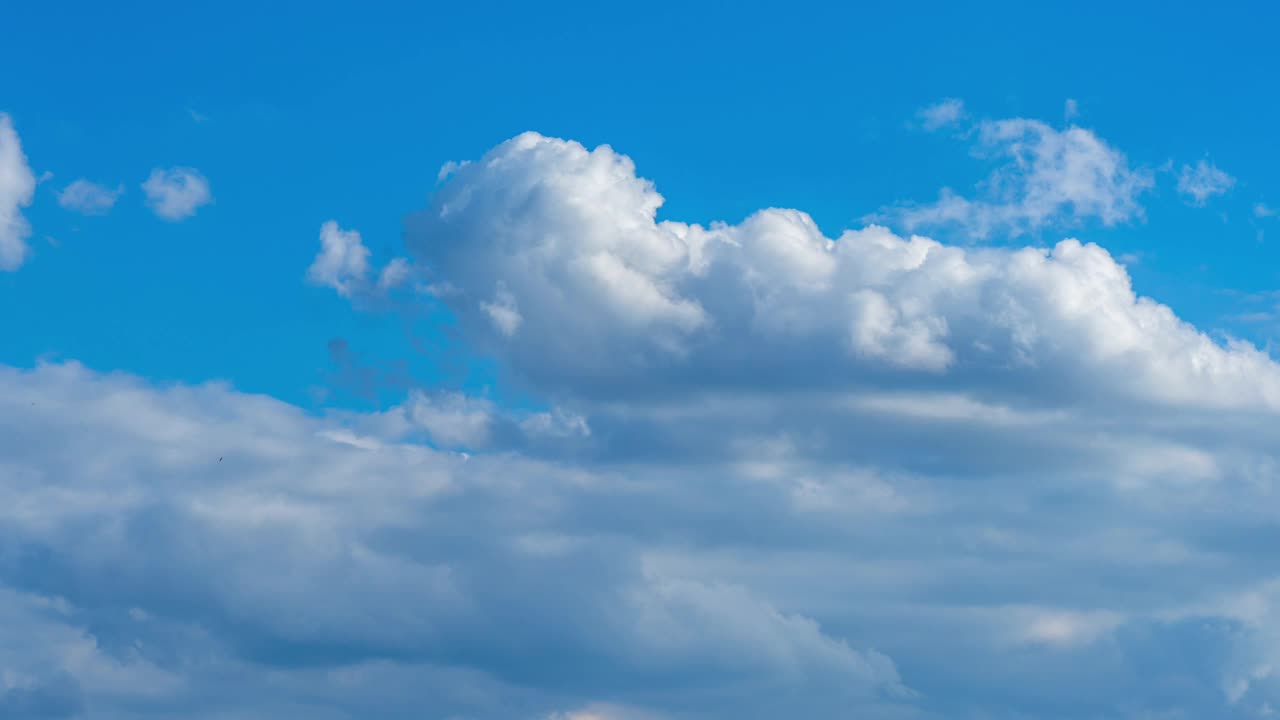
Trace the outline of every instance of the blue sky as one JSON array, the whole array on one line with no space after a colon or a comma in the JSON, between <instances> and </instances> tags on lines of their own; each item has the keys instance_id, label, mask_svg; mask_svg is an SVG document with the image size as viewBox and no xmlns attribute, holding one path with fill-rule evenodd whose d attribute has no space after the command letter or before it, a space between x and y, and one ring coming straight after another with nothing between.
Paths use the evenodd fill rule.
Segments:
<instances>
[{"instance_id":1,"label":"blue sky","mask_svg":"<svg viewBox=\"0 0 1280 720\"><path fill-rule=\"evenodd\" d=\"M214 7L24 3L8 9L0 61L0 433L0 617L22 631L0 641L0 717L410 717L584 720L750 717L1024 718L1267 717L1280 702L1274 496L1277 469L1280 189L1274 9L1257 2L1210 10L1154 3L986 4L655 3L621 9L586 3L433 5L227 2Z\"/></svg>"}]
</instances>

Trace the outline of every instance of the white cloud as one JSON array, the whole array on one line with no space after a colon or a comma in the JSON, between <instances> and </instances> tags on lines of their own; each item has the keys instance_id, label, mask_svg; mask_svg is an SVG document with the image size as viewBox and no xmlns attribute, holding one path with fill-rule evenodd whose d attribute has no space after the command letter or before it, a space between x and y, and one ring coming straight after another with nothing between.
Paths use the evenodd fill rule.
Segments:
<instances>
[{"instance_id":1,"label":"white cloud","mask_svg":"<svg viewBox=\"0 0 1280 720\"><path fill-rule=\"evenodd\" d=\"M949 369L993 377L1006 372L1088 398L1194 405L1280 408L1280 372L1265 354L1244 344L1221 347L1158 303L1135 296L1124 268L1099 246L1066 239L1050 249L965 250L920 237L903 238L875 226L826 239L806 214L790 210L762 210L738 225L696 226L653 218L663 199L649 182L635 176L632 162L606 146L589 151L578 144L527 134L501 145L441 189L428 210L411 219L408 240L411 253L454 289L444 299L477 340L497 334L501 358L544 390L591 396L688 387L714 376L745 390L776 384L824 387L892 373L904 379ZM599 267L615 268L615 281L605 282L596 274ZM1096 213L1123 211L1095 198ZM1083 204L1088 191L1072 190ZM1031 175L1058 175L1042 168Z\"/></svg>"},{"instance_id":2,"label":"white cloud","mask_svg":"<svg viewBox=\"0 0 1280 720\"><path fill-rule=\"evenodd\" d=\"M532 414L520 421L520 426L523 432L535 438L542 437L588 437L591 433L589 425L585 417L561 408L555 408L550 411L537 412Z\"/></svg>"},{"instance_id":3,"label":"white cloud","mask_svg":"<svg viewBox=\"0 0 1280 720\"><path fill-rule=\"evenodd\" d=\"M490 402L455 393L442 393L433 397L416 391L406 403L406 412L409 419L426 430L434 442L445 447L477 447L487 445L494 422L495 410Z\"/></svg>"},{"instance_id":4,"label":"white cloud","mask_svg":"<svg viewBox=\"0 0 1280 720\"><path fill-rule=\"evenodd\" d=\"M587 438L592 434L586 417L561 407L553 407L547 410L514 411L500 407L489 399L451 391L432 391L413 390L401 405L386 414L387 428L398 428L397 436L405 436L420 428L434 446L450 449L490 449L494 447L534 449L540 445Z\"/></svg>"},{"instance_id":5,"label":"white cloud","mask_svg":"<svg viewBox=\"0 0 1280 720\"><path fill-rule=\"evenodd\" d=\"M898 222L908 231L958 225L971 239L984 239L997 232L1015 236L1058 225L1075 225L1090 219L1109 226L1143 217L1139 197L1155 184L1149 171L1131 168L1126 157L1089 130L1074 125L1060 131L1038 120L1016 118L978 123L975 154L1005 161L979 186L982 195L972 200L946 188L934 204L900 207L882 214L882 218Z\"/></svg>"},{"instance_id":6,"label":"white cloud","mask_svg":"<svg viewBox=\"0 0 1280 720\"><path fill-rule=\"evenodd\" d=\"M20 139L8 114L0 113L0 271L14 272L24 263L30 251L26 241L31 233L30 225L20 210L32 203L36 181L22 148Z\"/></svg>"},{"instance_id":7,"label":"white cloud","mask_svg":"<svg viewBox=\"0 0 1280 720\"><path fill-rule=\"evenodd\" d=\"M962 100L955 98L947 98L933 105L924 108L917 113L925 130L932 132L941 128L958 123L964 116L965 112Z\"/></svg>"},{"instance_id":8,"label":"white cloud","mask_svg":"<svg viewBox=\"0 0 1280 720\"><path fill-rule=\"evenodd\" d=\"M84 179L78 179L67 186L58 194L58 201L61 207L86 215L104 215L112 209L118 199L124 192L124 187L120 185L115 188L109 188Z\"/></svg>"},{"instance_id":9,"label":"white cloud","mask_svg":"<svg viewBox=\"0 0 1280 720\"><path fill-rule=\"evenodd\" d=\"M481 309L486 313L496 329L506 336L511 336L517 331L523 319L519 312L512 295L504 287L499 286L492 301L484 302L480 304Z\"/></svg>"},{"instance_id":10,"label":"white cloud","mask_svg":"<svg viewBox=\"0 0 1280 720\"><path fill-rule=\"evenodd\" d=\"M362 287L367 280L369 269L369 251L363 244L360 234L353 230L342 230L335 221L327 221L321 226L320 237L321 249L307 271L307 280L313 284L331 287L344 297L350 297L356 289Z\"/></svg>"},{"instance_id":11,"label":"white cloud","mask_svg":"<svg viewBox=\"0 0 1280 720\"><path fill-rule=\"evenodd\" d=\"M0 367L0 458L7 481L0 489L6 546L25 550L0 562L0 616L27 613L32 601L58 603L42 630L23 620L16 642L56 651L46 638L59 633L106 656L93 664L90 650L58 655L51 665L40 654L0 653L8 671L28 676L60 700L104 717L143 702L171 717L258 710L315 682L308 668L323 667L353 716L417 717L422 685L447 672L473 671L491 687L470 697L439 698L472 718L546 715L566 697L634 693L667 673L751 695L780 676L799 694L823 689L873 705L879 688L899 692L901 682L889 659L834 638L801 612L779 609L747 588L645 568L640 553L647 530L610 520L617 502L650 519L676 484L638 485L605 472L497 452L468 458L399 442L381 415L340 415L321 420L270 398L239 394L222 385L158 388L126 375L100 375L70 363L22 371ZM474 417L465 398L408 402L405 413L433 424L443 409ZM208 698L223 682L254 687L210 707ZM383 689L376 679L396 667L409 674L393 688ZM531 544L527 538L565 537L564 542ZM464 418L462 437L484 425ZM269 684L248 679L262 671L273 675Z\"/></svg>"},{"instance_id":12,"label":"white cloud","mask_svg":"<svg viewBox=\"0 0 1280 720\"><path fill-rule=\"evenodd\" d=\"M1064 108L1064 118L1069 121L1079 116L1080 113L1078 103L1075 99L1070 98L1065 101Z\"/></svg>"},{"instance_id":13,"label":"white cloud","mask_svg":"<svg viewBox=\"0 0 1280 720\"><path fill-rule=\"evenodd\" d=\"M455 161L446 161L437 173L437 183L442 183L462 168L470 163L466 161L460 163Z\"/></svg>"},{"instance_id":14,"label":"white cloud","mask_svg":"<svg viewBox=\"0 0 1280 720\"><path fill-rule=\"evenodd\" d=\"M1198 206L1204 206L1209 198L1224 194L1232 188L1236 182L1234 178L1205 160L1201 160L1195 166L1183 165L1179 174L1177 185L1178 192L1189 197L1191 204Z\"/></svg>"},{"instance_id":15,"label":"white cloud","mask_svg":"<svg viewBox=\"0 0 1280 720\"><path fill-rule=\"evenodd\" d=\"M1030 688L1044 704L1025 708L1032 718L1120 706L1154 713L1173 707L1225 718L1229 701L1275 700L1277 688L1257 668L1273 662L1277 631L1264 547L1230 549L1223 533L1266 532L1272 473L1257 460L1275 457L1276 425L1243 413L1125 415L1117 421L1083 407L1036 415L961 399L886 395L874 402L826 407L794 392L768 392L755 410L712 403L708 416L663 420L700 449L692 459L668 448L628 463L538 459L505 450L489 422L491 449L466 459L401 441L383 416L336 413L319 419L289 405L216 385L158 387L128 376L98 374L73 364L0 372L0 525L13 552L0 561L0 619L17 634L0 659L24 703L108 717L139 706L170 717L282 716L303 699L345 709L345 716L415 717L428 687L442 716L658 718L673 717L933 717L994 715L1026 701L1008 687ZM1197 443L1228 471L1216 480L1135 493L1110 481L1156 437ZM924 473L887 472L878 480L899 498L887 506L852 488L840 462L813 444L811 418L856 460L888 470L912 457ZM756 423L793 433L789 443L745 443L727 460L714 453L716 436L748 441ZM431 413L492 417L503 410L457 396L430 398ZM1201 644L1187 644L1191 629L1216 625ZM829 491L819 507L795 489ZM1202 657L1190 668L1152 658ZM1225 422L1229 443L1202 432ZM614 446L627 435L614 426L601 441ZM908 661L908 674L871 646ZM697 403L688 398L669 407L697 413Z\"/></svg>"},{"instance_id":16,"label":"white cloud","mask_svg":"<svg viewBox=\"0 0 1280 720\"><path fill-rule=\"evenodd\" d=\"M1020 608L1013 612L1021 623L1020 638L1023 642L1059 647L1068 647L1091 643L1112 632L1123 620L1123 616L1108 612L1094 612L1062 611Z\"/></svg>"},{"instance_id":17,"label":"white cloud","mask_svg":"<svg viewBox=\"0 0 1280 720\"><path fill-rule=\"evenodd\" d=\"M1274 217L1277 213L1277 209L1260 202L1254 205L1253 213L1256 218L1265 218Z\"/></svg>"},{"instance_id":18,"label":"white cloud","mask_svg":"<svg viewBox=\"0 0 1280 720\"><path fill-rule=\"evenodd\" d=\"M655 219L663 199L623 154L525 134L459 171L407 226L413 262L456 316L459 342L490 357L525 399L517 406L443 390L419 391L388 412L314 414L221 385L164 386L66 364L0 372L0 539L0 610L40 653L2 655L41 697L93 716L292 717L323 706L339 717L420 717L428 695L433 716L479 718L671 718L1219 717L1280 700L1280 686L1258 667L1278 666L1273 497L1280 488L1280 365L1246 343L1216 343L1161 304L1135 294L1126 271L1101 247L1068 239L1048 248L963 248L872 226L828 239L805 213L775 208L711 227ZM97 674L44 650L57 634L86 638L119 674ZM335 267L344 268L359 238L342 237ZM508 331L490 308L519 313ZM356 272L325 277L369 279L367 260Z\"/></svg>"},{"instance_id":19,"label":"white cloud","mask_svg":"<svg viewBox=\"0 0 1280 720\"><path fill-rule=\"evenodd\" d=\"M930 370L942 370L952 363L953 354L943 341L946 331L946 320L936 316L903 320L901 312L876 290L858 290L851 295L852 311L852 341L855 353L883 360L897 366Z\"/></svg>"},{"instance_id":20,"label":"white cloud","mask_svg":"<svg viewBox=\"0 0 1280 720\"><path fill-rule=\"evenodd\" d=\"M405 258L393 258L379 273L377 286L379 290L386 291L398 288L404 284L411 278L413 271L411 266Z\"/></svg>"},{"instance_id":21,"label":"white cloud","mask_svg":"<svg viewBox=\"0 0 1280 720\"><path fill-rule=\"evenodd\" d=\"M167 169L154 168L148 178L141 186L146 196L148 206L161 218L170 221L178 221L193 216L199 208L213 201L208 181L197 169L186 167L174 167Z\"/></svg>"},{"instance_id":22,"label":"white cloud","mask_svg":"<svg viewBox=\"0 0 1280 720\"><path fill-rule=\"evenodd\" d=\"M405 258L393 258L378 272L375 285L370 284L370 253L358 231L341 229L336 221L329 220L322 225L320 233L321 248L307 271L307 281L313 285L329 287L335 290L343 297L354 298L366 297L375 292L384 294L405 285L413 275L412 265Z\"/></svg>"}]
</instances>

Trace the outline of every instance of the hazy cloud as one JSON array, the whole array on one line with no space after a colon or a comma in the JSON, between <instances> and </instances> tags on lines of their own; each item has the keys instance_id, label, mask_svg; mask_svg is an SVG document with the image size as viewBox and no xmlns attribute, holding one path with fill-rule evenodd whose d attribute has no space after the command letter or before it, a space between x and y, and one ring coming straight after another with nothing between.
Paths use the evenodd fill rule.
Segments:
<instances>
[{"instance_id":1,"label":"hazy cloud","mask_svg":"<svg viewBox=\"0 0 1280 720\"><path fill-rule=\"evenodd\" d=\"M141 187L146 195L148 205L158 217L170 221L178 221L193 216L199 208L213 201L208 181L197 169L186 167L175 167L168 169L154 169Z\"/></svg>"},{"instance_id":2,"label":"hazy cloud","mask_svg":"<svg viewBox=\"0 0 1280 720\"><path fill-rule=\"evenodd\" d=\"M78 179L67 186L58 194L58 201L61 207L86 215L104 215L112 209L118 199L124 192L123 185L111 188L83 179Z\"/></svg>"},{"instance_id":3,"label":"hazy cloud","mask_svg":"<svg viewBox=\"0 0 1280 720\"><path fill-rule=\"evenodd\" d=\"M1177 185L1178 192L1189 198L1190 203L1196 206L1204 206L1209 198L1224 194L1232 188L1236 182L1234 178L1205 160L1201 160L1195 166L1183 165L1179 174Z\"/></svg>"}]
</instances>

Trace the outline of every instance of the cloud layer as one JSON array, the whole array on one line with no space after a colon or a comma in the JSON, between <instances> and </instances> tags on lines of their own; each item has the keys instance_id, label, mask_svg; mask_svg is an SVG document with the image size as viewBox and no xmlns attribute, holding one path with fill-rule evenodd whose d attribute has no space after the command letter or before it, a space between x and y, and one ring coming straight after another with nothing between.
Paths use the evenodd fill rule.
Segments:
<instances>
[{"instance_id":1,"label":"cloud layer","mask_svg":"<svg viewBox=\"0 0 1280 720\"><path fill-rule=\"evenodd\" d=\"M468 352L487 354L536 407L513 407L443 388L417 390L386 412L314 414L221 385L166 386L62 363L0 373L0 619L17 631L0 648L0 710L51 717L393 717L621 720L660 718L1255 718L1280 702L1276 569L1270 556L1280 439L1280 366L1250 344L1216 342L1156 301L1135 295L1125 270L1102 247L1066 238L1048 249L958 247L872 225L828 239L803 211L767 208L737 222L702 226L657 218L664 199L624 154L527 132L452 170L426 208L406 222L409 258L387 265L418 302L447 307ZM358 234L327 223L311 280L356 298L379 287ZM1096 214L1130 212L1081 190L1073 197ZM1038 128L1008 136L1041 142Z\"/></svg>"},{"instance_id":2,"label":"cloud layer","mask_svg":"<svg viewBox=\"0 0 1280 720\"><path fill-rule=\"evenodd\" d=\"M22 633L2 660L13 680L0 690L0 703L38 705L56 716L85 710L107 718L147 712L209 717L265 711L276 699L297 701L294 689L320 670L341 688L342 701L369 710L384 701L396 717L419 717L417 682L460 677L466 684L439 701L473 717L535 717L555 710L562 692L580 701L583 690L634 699L665 686L691 708L709 700L698 695L709 686L754 695L756 684L800 698L809 691L868 706L906 694L891 660L827 634L808 616L776 607L741 584L685 575L652 562L637 530L611 526L605 516L631 503L653 520L665 490L642 479L501 454L470 458L399 441L424 418L416 406L381 415L314 419L287 405L218 386L155 388L130 377L98 375L73 364L0 371L5 483L0 609ZM254 690L241 698L212 699L218 683L249 683ZM493 695L491 709L470 698L508 685L523 689Z\"/></svg>"}]
</instances>

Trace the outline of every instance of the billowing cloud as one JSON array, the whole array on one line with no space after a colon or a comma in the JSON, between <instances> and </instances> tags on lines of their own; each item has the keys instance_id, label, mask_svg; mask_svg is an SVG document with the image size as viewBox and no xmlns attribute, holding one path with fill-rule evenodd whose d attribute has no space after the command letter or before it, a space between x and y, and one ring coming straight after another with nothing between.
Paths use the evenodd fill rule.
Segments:
<instances>
[{"instance_id":1,"label":"billowing cloud","mask_svg":"<svg viewBox=\"0 0 1280 720\"><path fill-rule=\"evenodd\" d=\"M167 169L154 169L141 187L147 199L147 204L159 218L170 221L178 221L193 216L199 208L214 201L208 181L197 169L188 167L174 167Z\"/></svg>"},{"instance_id":2,"label":"billowing cloud","mask_svg":"<svg viewBox=\"0 0 1280 720\"><path fill-rule=\"evenodd\" d=\"M14 272L24 263L29 253L29 248L26 241L31 232L29 223L21 212L23 208L31 204L36 186L36 180L24 154L19 137L8 114L0 113L0 271Z\"/></svg>"},{"instance_id":3,"label":"billowing cloud","mask_svg":"<svg viewBox=\"0 0 1280 720\"><path fill-rule=\"evenodd\" d=\"M971 198L946 188L935 203L899 207L879 215L911 231L955 226L972 239L984 239L995 233L1016 236L1046 228L1081 224L1087 220L1111 226L1143 217L1140 196L1155 184L1150 171L1130 167L1125 155L1098 137L1093 131L1074 125L1060 130L1038 120L1017 118L981 121L973 129L975 155L1002 163L978 186L979 194Z\"/></svg>"},{"instance_id":4,"label":"billowing cloud","mask_svg":"<svg viewBox=\"0 0 1280 720\"><path fill-rule=\"evenodd\" d=\"M64 208L86 215L103 215L110 211L124 191L123 185L112 188L95 183L85 179L79 179L66 186L58 195L58 203Z\"/></svg>"},{"instance_id":5,"label":"billowing cloud","mask_svg":"<svg viewBox=\"0 0 1280 720\"><path fill-rule=\"evenodd\" d=\"M560 706L565 692L633 705L653 687L667 687L676 708L705 705L699 687L737 688L734 694L789 693L797 703L812 691L864 707L901 702L907 693L890 659L831 635L809 616L776 606L746 586L651 564L647 525L675 485L497 452L472 458L402 442L409 429L392 414L312 418L295 407L217 385L159 388L126 376L103 375L69 364L0 370L0 442L6 481L0 489L6 552L0 559L0 616L14 620L13 648L40 648L40 652L5 654L8 701L112 717L132 711L199 717L262 711L308 684L311 671L322 667L354 716L422 717L420 682L471 675L470 690L438 701L437 716L504 717L545 715ZM254 691L216 699L218 684L243 682ZM437 426L415 399L401 414ZM624 505L640 513L621 525L613 520Z\"/></svg>"},{"instance_id":6,"label":"billowing cloud","mask_svg":"<svg viewBox=\"0 0 1280 720\"><path fill-rule=\"evenodd\" d=\"M222 385L166 386L62 363L0 373L0 563L0 618L20 630L4 660L14 707L92 716L546 718L582 720L852 717L881 719L1255 717L1280 702L1276 574L1271 558L1280 433L1280 365L1248 343L1218 343L1156 301L1135 294L1126 271L1102 247L1068 238L1049 248L965 248L871 226L827 238L804 212L775 208L709 227L656 218L663 198L622 153L525 133L460 168L406 225L410 265L429 293L410 300L448 307L458 342L490 359L519 404L445 388L422 388L384 412L315 414Z\"/></svg>"},{"instance_id":7,"label":"billowing cloud","mask_svg":"<svg viewBox=\"0 0 1280 720\"><path fill-rule=\"evenodd\" d=\"M1195 166L1183 165L1179 174L1177 184L1178 192L1187 197L1190 203L1196 206L1204 206L1209 198L1224 194L1235 185L1236 179L1205 160L1200 160Z\"/></svg>"},{"instance_id":8,"label":"billowing cloud","mask_svg":"<svg viewBox=\"0 0 1280 720\"><path fill-rule=\"evenodd\" d=\"M662 198L651 183L636 176L631 161L606 146L590 151L578 144L527 133L500 146L480 161L465 167L437 193L430 208L410 220L409 250L454 291L443 297L474 337L540 390L596 399L706 387L747 391L778 387L827 391L870 384L910 387L940 374L966 377L985 394L1004 396L1034 391L1070 394L1074 403L1136 402L1196 406L1280 408L1280 371L1265 354L1242 343L1224 347L1174 316L1168 308L1133 293L1126 270L1100 247L1068 239L1051 248L969 250L873 226L828 239L802 211L763 209L738 224L691 225L654 219Z\"/></svg>"}]
</instances>

